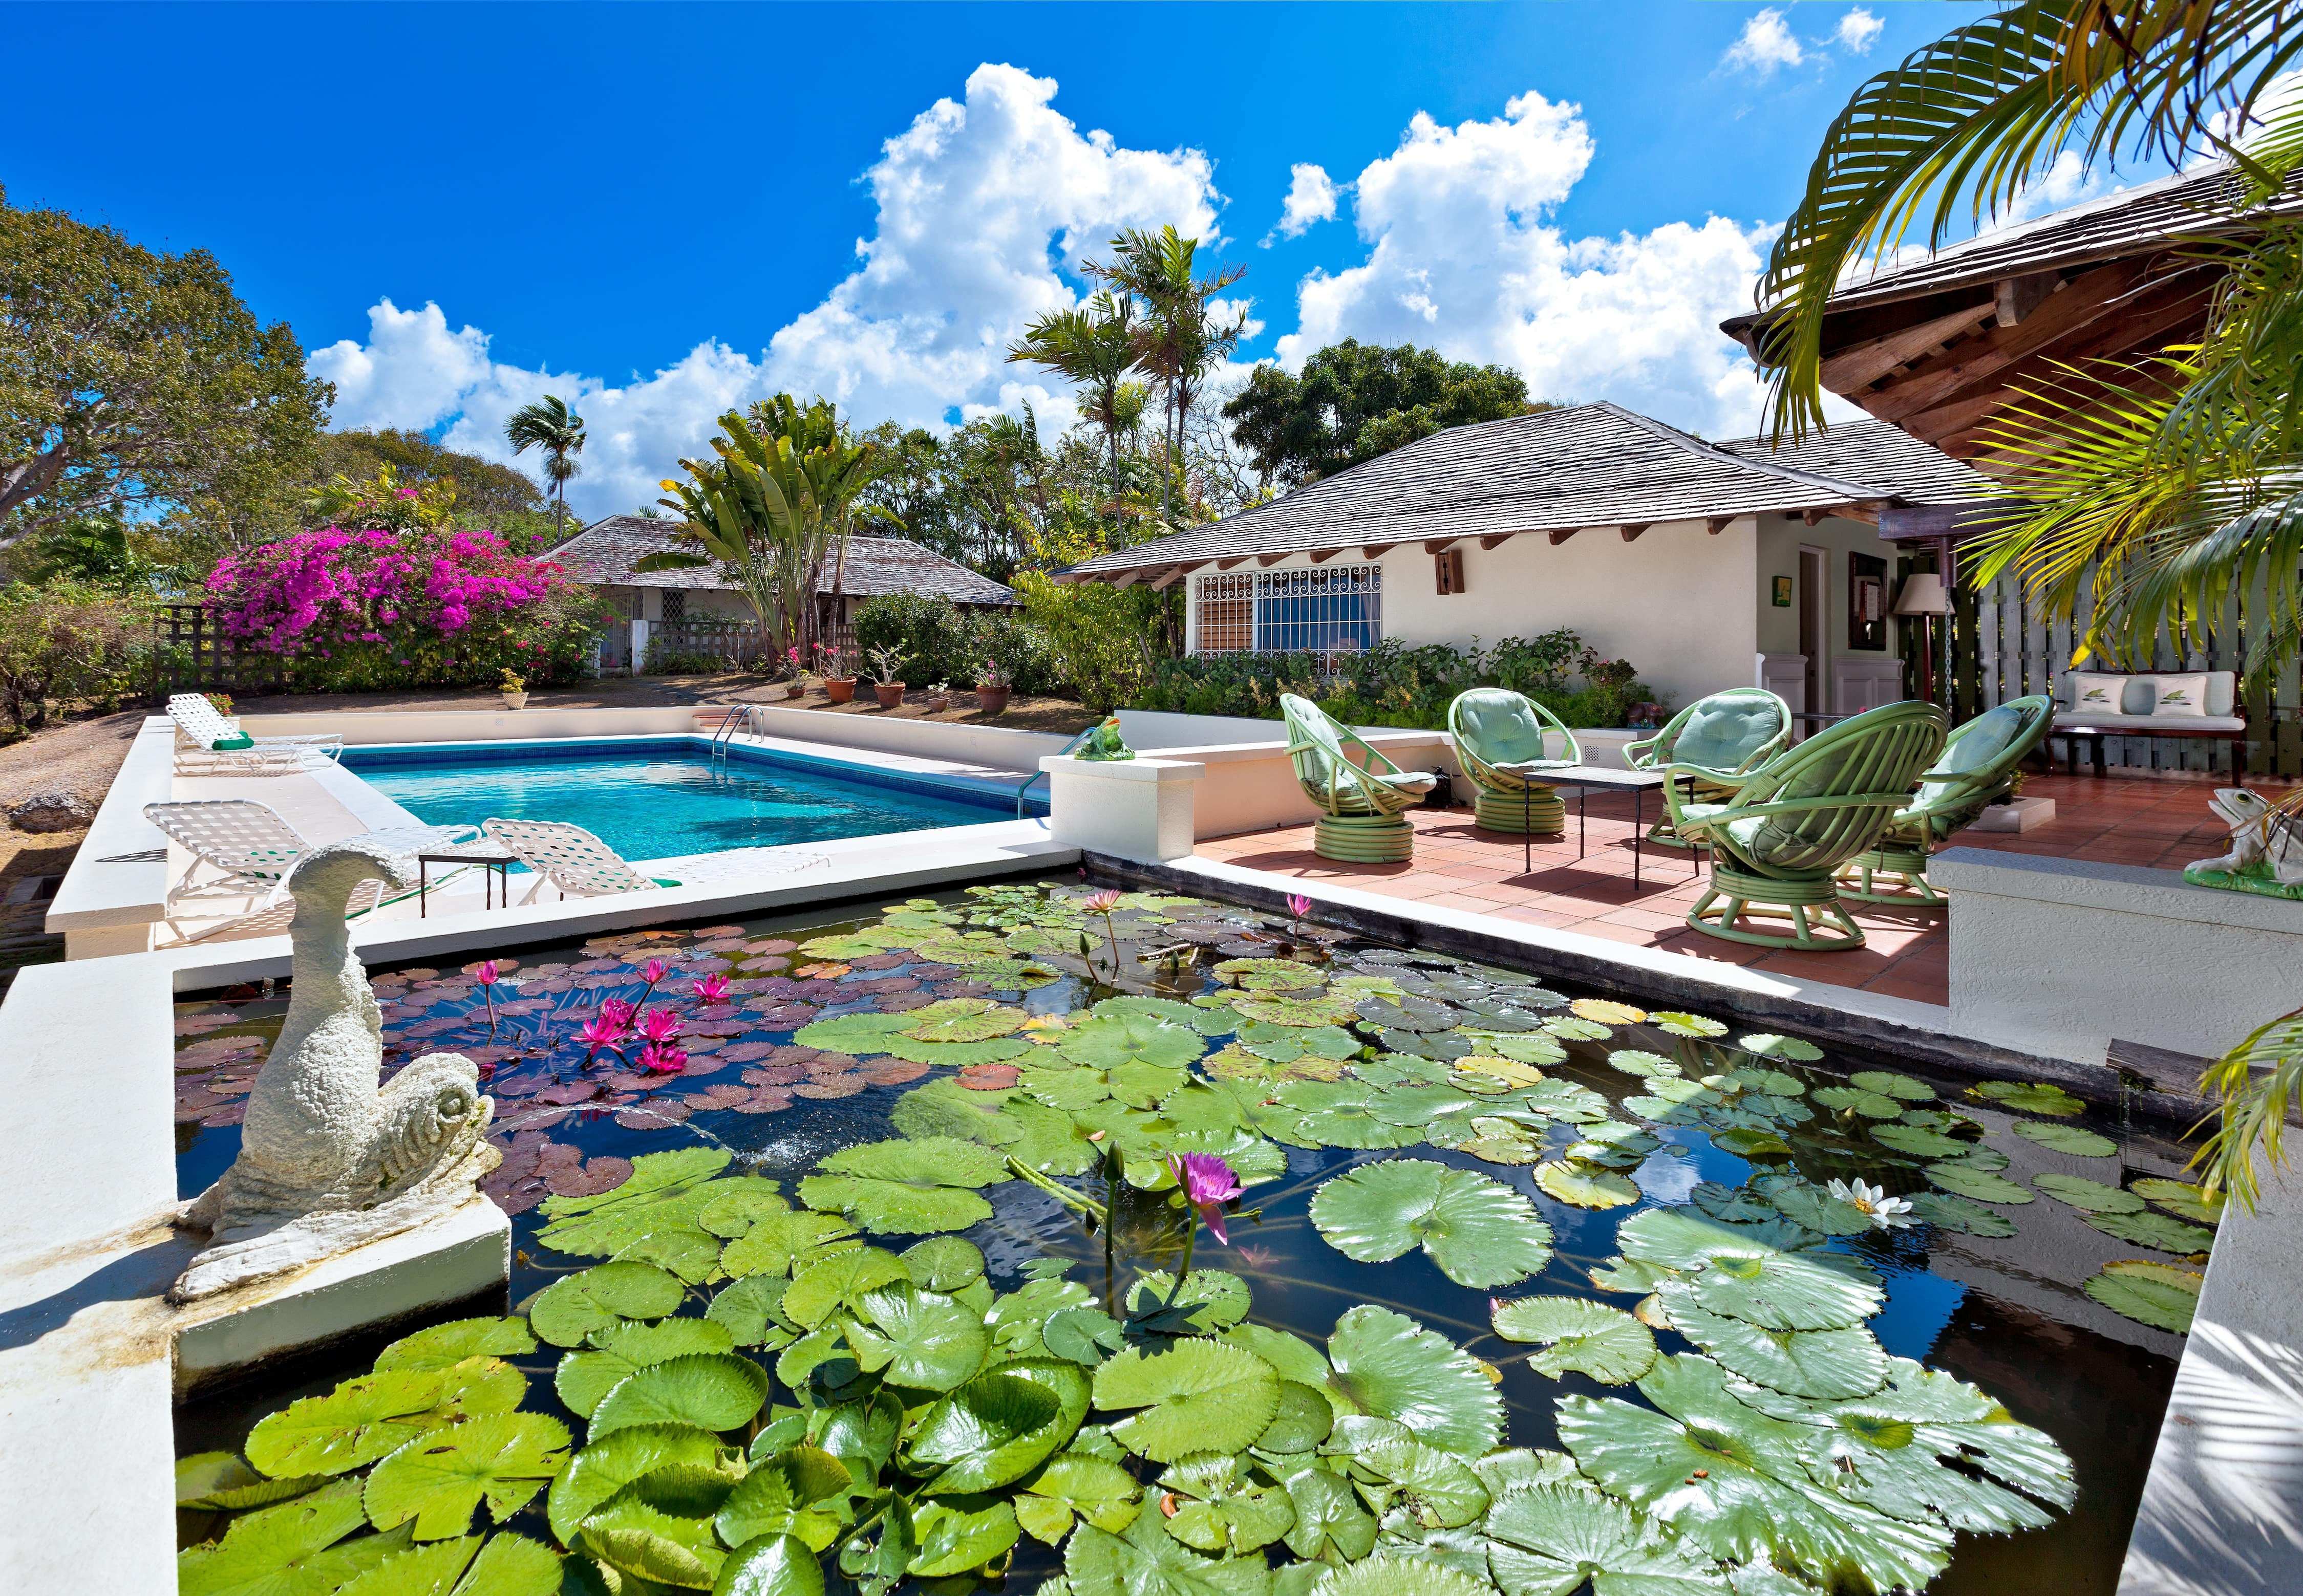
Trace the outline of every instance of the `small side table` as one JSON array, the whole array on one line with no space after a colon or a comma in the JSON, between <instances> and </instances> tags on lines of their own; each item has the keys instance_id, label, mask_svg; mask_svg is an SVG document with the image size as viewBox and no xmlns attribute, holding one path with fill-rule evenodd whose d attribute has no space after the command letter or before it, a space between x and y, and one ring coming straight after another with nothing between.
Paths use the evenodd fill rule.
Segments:
<instances>
[{"instance_id":1,"label":"small side table","mask_svg":"<svg viewBox=\"0 0 2303 1596\"><path fill-rule=\"evenodd\" d=\"M427 917L428 868L431 863L480 867L484 871L484 909L494 910L499 889L505 906L509 908L509 867L519 860L510 852L483 844L467 844L432 852L420 852L416 855L419 867L419 919Z\"/></svg>"},{"instance_id":2,"label":"small side table","mask_svg":"<svg viewBox=\"0 0 2303 1596\"><path fill-rule=\"evenodd\" d=\"M1635 770L1583 765L1539 772L1534 778L1551 785L1578 787L1578 859L1585 857L1588 830L1588 794L1591 789L1633 792L1634 797L1634 827L1632 836L1635 892L1641 885L1645 831L1643 803L1645 791L1662 788L1666 779L1660 771ZM1527 850L1526 868L1531 870L1531 838Z\"/></svg>"}]
</instances>

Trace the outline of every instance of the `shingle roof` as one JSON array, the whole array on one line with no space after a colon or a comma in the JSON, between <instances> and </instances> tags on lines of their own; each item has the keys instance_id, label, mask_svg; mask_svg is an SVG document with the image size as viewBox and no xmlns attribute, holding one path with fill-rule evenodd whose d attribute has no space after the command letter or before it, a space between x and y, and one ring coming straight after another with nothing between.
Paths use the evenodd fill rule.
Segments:
<instances>
[{"instance_id":1,"label":"shingle roof","mask_svg":"<svg viewBox=\"0 0 2303 1596\"><path fill-rule=\"evenodd\" d=\"M694 590L732 591L733 585L713 566L645 573L631 568L646 555L676 548L679 522L619 515L593 524L548 555L579 580L591 584ZM850 537L841 584L842 592L860 598L908 592L948 598L957 604L1013 607L1021 602L1013 591L907 538ZM826 570L824 592L831 591L831 572Z\"/></svg>"},{"instance_id":2,"label":"shingle roof","mask_svg":"<svg viewBox=\"0 0 2303 1596\"><path fill-rule=\"evenodd\" d=\"M1869 485L1889 497L1915 503L1941 504L2003 497L2004 489L1961 462L1884 420L1866 417L1835 424L1800 441L1774 449L1760 438L1729 441L1721 446L1734 452Z\"/></svg>"},{"instance_id":3,"label":"shingle roof","mask_svg":"<svg viewBox=\"0 0 2303 1596\"><path fill-rule=\"evenodd\" d=\"M1940 468L1920 469L1915 455L1936 452L1900 435L1900 447L1876 439L1844 451L1877 475L1820 469L1833 456L1818 439L1791 451L1769 451L1756 440L1731 445L1710 443L1606 402L1451 428L1219 522L1088 559L1066 573L1072 580L1213 559L1419 541L1670 522L1878 501L1927 491ZM1828 434L1880 426L1860 422Z\"/></svg>"},{"instance_id":4,"label":"shingle roof","mask_svg":"<svg viewBox=\"0 0 2303 1596\"><path fill-rule=\"evenodd\" d=\"M1966 285L2111 260L2170 247L2181 239L2247 231L2248 219L2232 214L2242 181L2229 164L2218 164L2138 186L1970 239L1902 266L1852 281L1834 294L1827 306L1834 312L1936 293ZM2303 214L2303 182L2247 215L2264 216ZM1753 311L1721 323L1734 335L1769 314Z\"/></svg>"}]
</instances>

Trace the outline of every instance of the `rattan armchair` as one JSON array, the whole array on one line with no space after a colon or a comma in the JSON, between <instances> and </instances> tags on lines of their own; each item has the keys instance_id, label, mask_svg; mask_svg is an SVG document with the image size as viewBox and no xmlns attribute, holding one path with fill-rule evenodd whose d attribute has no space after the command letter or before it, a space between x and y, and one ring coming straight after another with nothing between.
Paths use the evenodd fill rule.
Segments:
<instances>
[{"instance_id":1,"label":"rattan armchair","mask_svg":"<svg viewBox=\"0 0 2303 1596\"><path fill-rule=\"evenodd\" d=\"M1580 747L1573 735L1553 713L1518 692L1487 686L1459 694L1449 705L1447 724L1462 769L1475 788L1475 822L1481 829L1555 836L1564 830L1565 807L1555 786L1540 779L1542 772L1569 769L1582 762ZM1546 734L1556 733L1564 742L1565 758L1548 757Z\"/></svg>"},{"instance_id":2,"label":"rattan armchair","mask_svg":"<svg viewBox=\"0 0 2303 1596\"><path fill-rule=\"evenodd\" d=\"M1894 815L1876 846L1850 861L1840 872L1840 896L1863 902L1942 906L1948 901L1926 879L1926 864L1936 846L1980 817L1987 807L2012 790L2017 766L2039 747L2052 730L2055 710L2052 697L2037 695L2009 701L1953 730L1934 768L1923 773L1916 797ZM1891 878L1887 890L1880 890L1881 876Z\"/></svg>"},{"instance_id":3,"label":"rattan armchair","mask_svg":"<svg viewBox=\"0 0 2303 1596\"><path fill-rule=\"evenodd\" d=\"M1429 772L1407 772L1307 699L1283 693L1280 702L1288 735L1286 750L1304 794L1322 811L1315 829L1315 851L1320 856L1346 862L1397 862L1412 857L1414 834L1404 812L1421 802L1439 779ZM1349 755L1355 748L1362 758L1356 763Z\"/></svg>"}]
</instances>

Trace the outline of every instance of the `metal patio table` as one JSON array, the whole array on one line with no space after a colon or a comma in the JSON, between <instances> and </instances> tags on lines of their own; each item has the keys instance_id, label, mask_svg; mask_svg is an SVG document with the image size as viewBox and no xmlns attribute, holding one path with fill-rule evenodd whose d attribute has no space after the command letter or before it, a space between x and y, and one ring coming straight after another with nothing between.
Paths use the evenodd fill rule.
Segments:
<instances>
[{"instance_id":1,"label":"metal patio table","mask_svg":"<svg viewBox=\"0 0 2303 1596\"><path fill-rule=\"evenodd\" d=\"M494 910L499 889L505 907L510 907L509 867L519 861L517 855L489 843L475 843L417 853L419 868L419 918L427 918L428 869L432 862L477 867L484 871L484 910Z\"/></svg>"},{"instance_id":2,"label":"metal patio table","mask_svg":"<svg viewBox=\"0 0 2303 1596\"><path fill-rule=\"evenodd\" d=\"M1643 816L1644 793L1663 786L1667 777L1661 772L1579 765L1532 773L1534 780L1553 785L1571 785L1578 788L1578 860L1586 857L1588 840L1588 797L1590 790L1630 791L1634 794L1634 829L1632 834L1635 892L1641 885L1646 826ZM1523 873L1532 873L1532 834L1523 832ZM1531 809L1531 795L1523 801ZM1690 853L1700 855L1701 849L1694 848ZM1696 873L1701 869L1699 858Z\"/></svg>"}]
</instances>

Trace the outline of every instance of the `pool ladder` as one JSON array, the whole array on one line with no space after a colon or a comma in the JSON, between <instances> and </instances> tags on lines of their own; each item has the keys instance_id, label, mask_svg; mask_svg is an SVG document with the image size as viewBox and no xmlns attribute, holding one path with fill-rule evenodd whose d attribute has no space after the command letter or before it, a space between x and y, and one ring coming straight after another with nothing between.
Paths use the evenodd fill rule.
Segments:
<instances>
[{"instance_id":1,"label":"pool ladder","mask_svg":"<svg viewBox=\"0 0 2303 1596\"><path fill-rule=\"evenodd\" d=\"M748 705L731 706L713 735L709 748L709 760L715 764L725 762L734 736L742 726L748 723Z\"/></svg>"},{"instance_id":2,"label":"pool ladder","mask_svg":"<svg viewBox=\"0 0 2303 1596\"><path fill-rule=\"evenodd\" d=\"M1020 819L1025 814L1026 791L1047 773L1042 770L1035 770L1016 788L1016 817ZM1055 757L1069 756L1083 743L1095 728L1092 727L1074 736Z\"/></svg>"}]
</instances>

